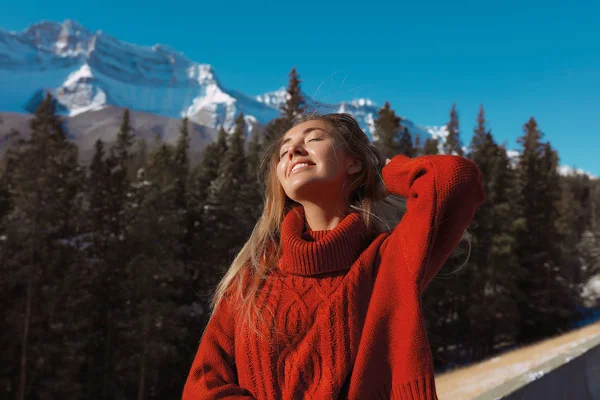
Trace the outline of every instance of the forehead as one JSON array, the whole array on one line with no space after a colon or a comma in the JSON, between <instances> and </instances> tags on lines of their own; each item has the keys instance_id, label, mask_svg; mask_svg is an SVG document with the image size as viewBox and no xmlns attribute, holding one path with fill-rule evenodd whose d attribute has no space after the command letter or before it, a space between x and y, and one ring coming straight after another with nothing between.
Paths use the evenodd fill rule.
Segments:
<instances>
[{"instance_id":1,"label":"forehead","mask_svg":"<svg viewBox=\"0 0 600 400\"><path fill-rule=\"evenodd\" d=\"M320 130L329 133L331 129L331 127L327 122L319 120L310 120L302 123L290 129L284 136L282 140L282 144L283 144L291 140L295 137L304 135L315 130Z\"/></svg>"}]
</instances>

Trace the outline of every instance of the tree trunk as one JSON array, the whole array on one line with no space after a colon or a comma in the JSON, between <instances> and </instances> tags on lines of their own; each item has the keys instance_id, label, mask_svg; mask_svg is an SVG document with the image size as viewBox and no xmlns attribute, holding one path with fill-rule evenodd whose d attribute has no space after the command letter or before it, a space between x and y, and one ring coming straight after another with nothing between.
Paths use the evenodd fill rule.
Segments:
<instances>
[{"instance_id":1,"label":"tree trunk","mask_svg":"<svg viewBox=\"0 0 600 400\"><path fill-rule=\"evenodd\" d=\"M144 400L145 384L146 364L146 360L149 338L150 307L149 306L150 300L146 298L146 303L144 312L143 329L142 335L143 341L143 348L141 356L140 367L140 374L138 388L138 400Z\"/></svg>"},{"instance_id":2,"label":"tree trunk","mask_svg":"<svg viewBox=\"0 0 600 400\"><path fill-rule=\"evenodd\" d=\"M104 360L103 377L102 392L101 399L107 399L107 389L109 376L111 375L110 370L110 363L111 337L111 323L112 317L110 309L107 314L106 323L106 332L105 349ZM111 304L109 299L109 305Z\"/></svg>"},{"instance_id":3,"label":"tree trunk","mask_svg":"<svg viewBox=\"0 0 600 400\"><path fill-rule=\"evenodd\" d=\"M28 343L31 318L31 309L33 285L33 246L32 244L31 255L31 259L28 268L29 270L27 275L28 277L26 293L26 308L24 320L24 326L22 340L21 356L20 363L19 386L17 394L17 400L24 400L25 398L26 379Z\"/></svg>"}]
</instances>

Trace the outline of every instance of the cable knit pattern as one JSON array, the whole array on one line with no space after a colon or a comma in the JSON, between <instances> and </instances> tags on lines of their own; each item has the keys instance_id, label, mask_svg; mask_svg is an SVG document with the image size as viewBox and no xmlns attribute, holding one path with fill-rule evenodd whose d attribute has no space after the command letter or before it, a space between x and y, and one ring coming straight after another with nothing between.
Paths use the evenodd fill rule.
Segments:
<instances>
[{"instance_id":1,"label":"cable knit pattern","mask_svg":"<svg viewBox=\"0 0 600 400\"><path fill-rule=\"evenodd\" d=\"M262 331L262 339L242 324L236 324L233 301L227 297L219 304L204 333L183 391L183 400L224 399L371 399L437 400L432 359L422 316L420 299L423 291L456 246L478 206L485 201L481 173L473 162L458 156L439 155L410 158L398 155L383 170L383 179L389 191L407 198L407 212L393 231L382 233L368 243L366 228L359 214L351 212L331 231L304 231L305 220L303 207L298 207L287 213L281 228L282 258L272 268L258 296L258 306L270 323Z\"/></svg>"}]
</instances>

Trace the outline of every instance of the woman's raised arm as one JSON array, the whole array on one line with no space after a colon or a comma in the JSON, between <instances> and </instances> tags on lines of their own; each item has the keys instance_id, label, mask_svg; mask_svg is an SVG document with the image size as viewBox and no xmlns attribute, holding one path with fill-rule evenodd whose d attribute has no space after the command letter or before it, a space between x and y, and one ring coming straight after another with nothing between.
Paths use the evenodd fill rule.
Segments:
<instances>
[{"instance_id":1,"label":"woman's raised arm","mask_svg":"<svg viewBox=\"0 0 600 400\"><path fill-rule=\"evenodd\" d=\"M410 276L416 280L421 292L423 291L458 244L463 233L473 217L477 206L483 204L486 198L482 182L482 175L475 163L463 157L450 155L428 155L412 158L402 155L397 155L383 168L382 173L384 182L389 192L407 198L407 206L405 214L388 239L385 249L398 265L408 268Z\"/></svg>"}]
</instances>

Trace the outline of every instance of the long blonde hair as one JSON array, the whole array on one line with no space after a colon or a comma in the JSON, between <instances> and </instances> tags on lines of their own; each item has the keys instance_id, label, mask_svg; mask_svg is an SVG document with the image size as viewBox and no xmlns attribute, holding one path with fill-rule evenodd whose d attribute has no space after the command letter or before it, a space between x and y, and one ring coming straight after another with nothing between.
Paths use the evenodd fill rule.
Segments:
<instances>
[{"instance_id":1,"label":"long blonde hair","mask_svg":"<svg viewBox=\"0 0 600 400\"><path fill-rule=\"evenodd\" d=\"M256 321L265 322L264 317L256 305L257 295L270 270L281 256L280 228L286 213L299 204L287 197L277 177L276 170L279 159L279 150L284 136L282 131L280 137L263 150L261 169L265 185L264 208L249 238L237 255L216 288L211 303L212 315L225 296L233 296L239 316L245 316L248 327L252 329L260 336ZM405 199L392 194L382 194L379 188L383 181L381 171L386 161L350 114L338 113L320 115L315 112L308 114L302 114L295 118L286 131L303 122L314 120L324 121L333 128L331 132L349 155L358 158L362 163L363 168L349 184L348 188L350 208L359 212L367 228L368 236L373 237L382 232L392 230L399 222L405 211Z\"/></svg>"}]
</instances>

